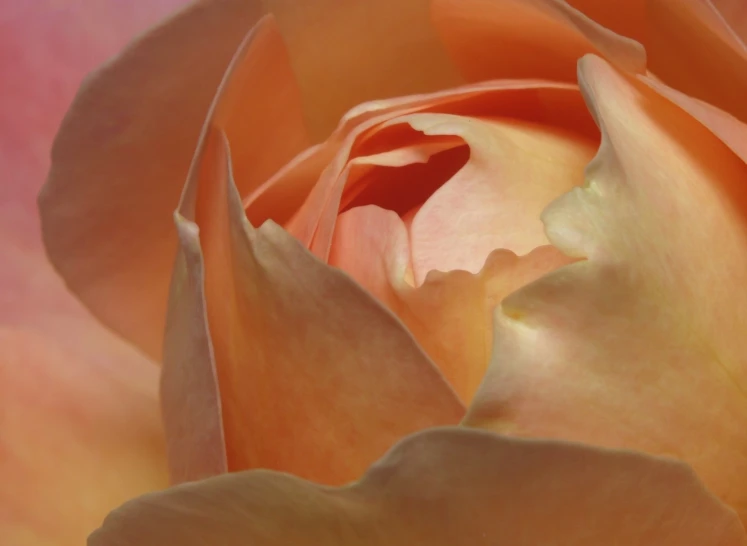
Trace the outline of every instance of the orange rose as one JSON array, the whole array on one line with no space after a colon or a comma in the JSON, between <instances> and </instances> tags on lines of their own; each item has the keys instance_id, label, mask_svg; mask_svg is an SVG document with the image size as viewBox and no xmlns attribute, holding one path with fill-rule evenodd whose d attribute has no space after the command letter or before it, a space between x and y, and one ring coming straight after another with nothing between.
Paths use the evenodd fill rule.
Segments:
<instances>
[{"instance_id":1,"label":"orange rose","mask_svg":"<svg viewBox=\"0 0 747 546\"><path fill-rule=\"evenodd\" d=\"M742 334L747 308L738 295L747 279L747 125L747 59L737 7L725 4L721 13L706 0L368 0L265 0L203 0L139 39L85 83L57 135L48 182L40 200L46 249L69 286L100 320L162 363L161 399L172 482L209 479L128 504L109 518L91 544L235 543L354 544L558 543L563 544L746 544L747 502L747 373ZM210 478L231 471L261 468L295 475L256 471Z\"/></svg>"}]
</instances>

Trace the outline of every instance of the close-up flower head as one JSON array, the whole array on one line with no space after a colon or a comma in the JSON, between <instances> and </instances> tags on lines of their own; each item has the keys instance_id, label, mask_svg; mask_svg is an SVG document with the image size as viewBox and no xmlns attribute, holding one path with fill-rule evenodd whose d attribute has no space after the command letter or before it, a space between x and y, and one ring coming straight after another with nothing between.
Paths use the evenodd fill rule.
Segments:
<instances>
[{"instance_id":1,"label":"close-up flower head","mask_svg":"<svg viewBox=\"0 0 747 546\"><path fill-rule=\"evenodd\" d=\"M747 0L0 0L0 546L747 546Z\"/></svg>"}]
</instances>

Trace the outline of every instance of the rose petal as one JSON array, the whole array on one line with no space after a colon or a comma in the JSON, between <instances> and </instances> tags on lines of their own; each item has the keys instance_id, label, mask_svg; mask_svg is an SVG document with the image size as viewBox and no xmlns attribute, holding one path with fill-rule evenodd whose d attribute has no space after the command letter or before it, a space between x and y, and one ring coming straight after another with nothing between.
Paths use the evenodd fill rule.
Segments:
<instances>
[{"instance_id":1,"label":"rose petal","mask_svg":"<svg viewBox=\"0 0 747 546\"><path fill-rule=\"evenodd\" d=\"M638 79L660 94L664 96L700 122L707 128L744 161L747 162L747 124L741 122L733 116L714 106L694 98L668 86L650 77L639 76Z\"/></svg>"},{"instance_id":2,"label":"rose petal","mask_svg":"<svg viewBox=\"0 0 747 546\"><path fill-rule=\"evenodd\" d=\"M645 45L648 37L647 14L647 0L608 0L604 2L599 2L595 0L561 0L581 12L600 25L613 31L618 34L635 40Z\"/></svg>"},{"instance_id":3,"label":"rose petal","mask_svg":"<svg viewBox=\"0 0 747 546\"><path fill-rule=\"evenodd\" d=\"M694 119L647 87L623 76L598 57L584 57L578 70L583 91L604 135L599 153L587 172L588 185L557 200L543 214L551 242L570 256L585 257L586 261L567 266L507 298L496 316L494 359L465 422L516 435L566 438L602 445L676 456L692 464L707 486L733 507L747 522L747 487L733 476L747 473L747 437L743 425L747 416L747 367L742 326L747 320L747 306L739 302L747 279L746 164Z\"/></svg>"},{"instance_id":4,"label":"rose petal","mask_svg":"<svg viewBox=\"0 0 747 546\"><path fill-rule=\"evenodd\" d=\"M277 19L288 47L294 68L301 86L307 121L314 140L318 142L327 138L347 110L366 101L445 89L463 84L432 27L429 10L430 0L382 0L370 1L348 0L316 0L312 2L299 2L295 0L264 0Z\"/></svg>"},{"instance_id":5,"label":"rose petal","mask_svg":"<svg viewBox=\"0 0 747 546\"><path fill-rule=\"evenodd\" d=\"M50 257L69 285L99 319L156 358L160 358L169 282L177 242L170 216L177 203L205 117L229 63L247 32L263 13L260 3L240 0L207 0L193 5L136 40L121 55L89 77L76 98L55 142L52 169L40 200L45 238ZM250 150L236 165L243 191L249 192L305 146L299 99L281 43L268 18L251 40L244 43L227 75L213 111L215 122ZM256 144L261 137L263 153ZM225 110L233 111L227 121ZM238 107L237 94L244 102Z\"/></svg>"},{"instance_id":6,"label":"rose petal","mask_svg":"<svg viewBox=\"0 0 747 546\"><path fill-rule=\"evenodd\" d=\"M190 345L166 353L212 355L214 361L193 362L190 366L202 366L190 378L209 377L210 367L216 366L229 470L263 467L286 471L325 483L342 483L355 477L405 434L433 425L455 423L463 416L464 408L441 375L398 320L346 276L318 262L282 229L270 223L255 231L246 221L239 197L231 181L227 144L218 130L208 131L201 152L176 220L182 232L198 233L204 264L206 316L199 312L200 302L191 303L194 314L181 324L207 322L210 339L171 332L170 343ZM164 403L172 466L189 470L192 461L202 457L203 412L215 416L218 410L211 399L212 383L191 382L170 370L188 365L170 358L165 361L164 382L181 380L181 384L163 387L172 394ZM202 427L196 431L179 425L189 418L180 413L187 409ZM192 290L182 296L198 298L200 293ZM190 479L189 471L174 478ZM171 304L188 305L176 299ZM198 281L199 271L190 277Z\"/></svg>"},{"instance_id":7,"label":"rose petal","mask_svg":"<svg viewBox=\"0 0 747 546\"><path fill-rule=\"evenodd\" d=\"M620 34L637 40L646 48L649 68L667 83L689 94L713 103L735 114L744 120L746 110L741 99L747 85L747 50L735 30L713 5L719 2L726 4L742 4L742 0L718 0L713 3L709 0L613 0L602 2L594 0L566 0L572 5L600 24ZM735 5L729 5L722 11L733 14L739 10Z\"/></svg>"},{"instance_id":8,"label":"rose petal","mask_svg":"<svg viewBox=\"0 0 747 546\"><path fill-rule=\"evenodd\" d=\"M729 25L740 38L743 42L747 42L747 4L742 0L710 0Z\"/></svg>"},{"instance_id":9,"label":"rose petal","mask_svg":"<svg viewBox=\"0 0 747 546\"><path fill-rule=\"evenodd\" d=\"M596 546L608 543L624 546L746 545L747 536L735 515L705 490L686 466L668 459L660 459L627 452L606 451L579 445L509 439L492 434L455 428L441 428L416 434L402 441L356 483L340 489L322 487L291 476L265 471L246 472L185 485L132 501L111 514L89 540L90 546L151 546L174 542L184 546L217 543L224 545L385 545L389 546L479 544Z\"/></svg>"},{"instance_id":10,"label":"rose petal","mask_svg":"<svg viewBox=\"0 0 747 546\"><path fill-rule=\"evenodd\" d=\"M408 235L403 221L393 212L372 205L348 210L339 216L328 263L344 270L398 316L437 365L464 403L469 404L482 379L488 364L492 339L492 313L496 305L509 293L568 262L568 258L550 246L541 247L521 258L508 251L493 251L477 275L465 271L431 272L417 289L408 280L412 278Z\"/></svg>"},{"instance_id":11,"label":"rose petal","mask_svg":"<svg viewBox=\"0 0 747 546\"><path fill-rule=\"evenodd\" d=\"M543 78L565 82L575 82L575 66L578 58L587 53L600 53L620 67L634 73L645 72L646 54L640 44L614 33L593 21L561 0L432 0L434 26L464 77L469 81L477 81L504 78ZM496 54L497 50L511 54Z\"/></svg>"},{"instance_id":12,"label":"rose petal","mask_svg":"<svg viewBox=\"0 0 747 546\"><path fill-rule=\"evenodd\" d=\"M747 121L747 103L743 100L747 93L747 48L734 35L710 3L703 0L648 0L647 9L649 36L645 44L649 57L649 68L667 84L687 94L711 103L731 113L743 121Z\"/></svg>"},{"instance_id":13,"label":"rose petal","mask_svg":"<svg viewBox=\"0 0 747 546\"><path fill-rule=\"evenodd\" d=\"M458 269L476 273L481 270L488 255L495 249L505 249L523 255L537 247L548 243L539 216L547 203L583 181L583 169L594 154L594 142L568 130L510 119L480 118L442 114L414 114L393 120L389 123L405 123L429 136L452 135L463 138L470 148L470 157L465 166L431 196L414 217L410 231L415 281L420 285L431 270L449 271Z\"/></svg>"}]
</instances>

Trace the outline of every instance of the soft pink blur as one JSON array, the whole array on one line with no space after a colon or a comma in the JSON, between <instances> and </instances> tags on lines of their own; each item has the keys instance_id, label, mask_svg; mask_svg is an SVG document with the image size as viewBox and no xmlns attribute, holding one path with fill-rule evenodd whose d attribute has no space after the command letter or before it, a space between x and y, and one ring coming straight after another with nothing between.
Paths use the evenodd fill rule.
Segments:
<instances>
[{"instance_id":1,"label":"soft pink blur","mask_svg":"<svg viewBox=\"0 0 747 546\"><path fill-rule=\"evenodd\" d=\"M84 75L120 49L134 35L185 2L181 0L37 0L0 0L0 257L0 475L0 543L13 545L82 544L88 531L97 525L108 510L129 496L162 485L166 478L156 394L158 371L154 365L96 323L68 291L47 262L41 240L35 199L49 167L49 152L55 132Z\"/></svg>"}]
</instances>

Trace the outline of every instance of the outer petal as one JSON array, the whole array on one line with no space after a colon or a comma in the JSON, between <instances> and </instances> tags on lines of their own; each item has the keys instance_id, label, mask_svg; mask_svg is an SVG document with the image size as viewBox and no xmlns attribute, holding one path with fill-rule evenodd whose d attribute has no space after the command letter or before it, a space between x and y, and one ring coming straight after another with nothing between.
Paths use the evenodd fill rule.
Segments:
<instances>
[{"instance_id":1,"label":"outer petal","mask_svg":"<svg viewBox=\"0 0 747 546\"><path fill-rule=\"evenodd\" d=\"M574 83L576 59L587 53L600 53L620 67L635 73L645 72L646 55L640 44L612 32L570 6L563 0L432 0L432 12L436 29L459 69L468 81L507 78L542 78ZM496 54L497 50L511 54Z\"/></svg>"},{"instance_id":2,"label":"outer petal","mask_svg":"<svg viewBox=\"0 0 747 546\"><path fill-rule=\"evenodd\" d=\"M524 436L562 437L613 447L627 447L680 458L690 463L709 487L747 520L747 486L733 477L747 473L747 396L747 366L743 327L747 320L742 286L747 282L747 200L745 163L702 125L644 85L625 78L600 59L588 56L580 64L580 79L591 109L604 133L603 145L587 173L588 183L556 201L544 214L550 240L567 254L588 260L564 268L507 298L497 314L493 362L465 423Z\"/></svg>"},{"instance_id":3,"label":"outer petal","mask_svg":"<svg viewBox=\"0 0 747 546\"><path fill-rule=\"evenodd\" d=\"M301 87L307 122L315 141L326 139L347 110L367 101L446 89L464 83L447 55L432 26L429 8L431 0L380 0L370 1L348 0L316 0L312 2L299 2L295 0L263 0L277 19L289 49L291 59Z\"/></svg>"},{"instance_id":4,"label":"outer petal","mask_svg":"<svg viewBox=\"0 0 747 546\"><path fill-rule=\"evenodd\" d=\"M669 85L693 96L711 103L731 113L747 123L747 103L743 100L747 92L747 48L732 32L708 0L647 0L647 17L649 25L649 37L645 44L649 55L649 68Z\"/></svg>"},{"instance_id":5,"label":"outer petal","mask_svg":"<svg viewBox=\"0 0 747 546\"><path fill-rule=\"evenodd\" d=\"M281 228L269 222L257 231L247 223L239 197L231 182L227 143L219 132L211 128L206 134L177 218L182 234L193 248L202 248L202 263L191 259L192 268L204 267L205 317L197 300L191 307L194 313L180 324L197 324L207 319L209 339L172 331L168 346L164 372L164 406L173 468L187 469L173 477L178 480L192 478L190 461L201 456L207 418L214 424L219 411L211 392L216 382L204 382L214 365L219 388L228 470L262 467L281 470L326 483L342 483L355 477L404 435L429 426L459 422L464 410L456 395L399 321L345 275L318 262ZM191 366L190 375L175 373L174 369ZM183 297L200 298L199 291L186 291ZM184 426L193 415L197 430ZM187 362L178 356L205 355ZM171 304L187 305L176 297Z\"/></svg>"},{"instance_id":6,"label":"outer petal","mask_svg":"<svg viewBox=\"0 0 747 546\"><path fill-rule=\"evenodd\" d=\"M560 443L513 440L481 432L444 428L413 435L400 443L353 485L337 489L318 486L291 476L262 471L228 475L179 487L133 501L111 514L89 541L89 546L159 546L167 542L187 546L204 544L271 546L278 545L385 545L389 546L486 544L594 546L610 543L622 546L702 546L735 546L747 544L747 538L736 516L705 490L687 467L671 460Z\"/></svg>"},{"instance_id":7,"label":"outer petal","mask_svg":"<svg viewBox=\"0 0 747 546\"><path fill-rule=\"evenodd\" d=\"M169 217L178 200L206 114L228 65L245 35L264 12L258 0L207 0L196 3L135 41L119 56L91 76L82 87L62 125L52 153L52 169L40 200L45 238L50 257L71 288L102 321L158 359L160 355L170 274L177 240ZM246 158L236 162L242 190L247 193L306 145L298 94L278 34L268 20L240 50L213 113L216 123L248 149ZM261 134L264 153L255 151ZM227 119L225 109L232 109L232 117Z\"/></svg>"},{"instance_id":8,"label":"outer petal","mask_svg":"<svg viewBox=\"0 0 747 546\"><path fill-rule=\"evenodd\" d=\"M747 42L747 4L741 0L710 0L726 21L735 32L739 36L743 43Z\"/></svg>"}]
</instances>

